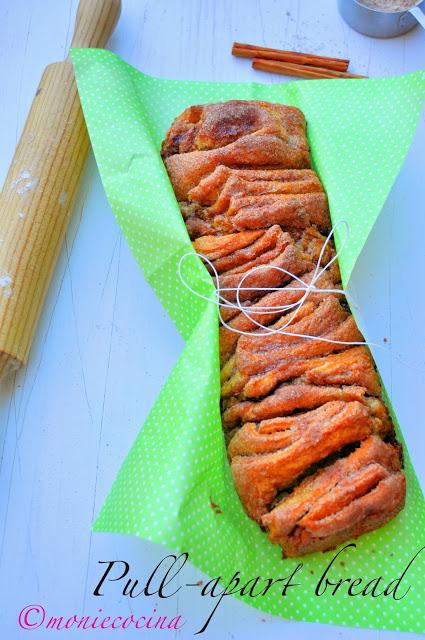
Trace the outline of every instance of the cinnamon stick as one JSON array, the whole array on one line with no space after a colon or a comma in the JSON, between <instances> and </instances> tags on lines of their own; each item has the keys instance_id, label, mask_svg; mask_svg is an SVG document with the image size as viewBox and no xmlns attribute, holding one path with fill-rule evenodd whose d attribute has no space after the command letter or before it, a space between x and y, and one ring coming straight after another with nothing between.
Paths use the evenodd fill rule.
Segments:
<instances>
[{"instance_id":1,"label":"cinnamon stick","mask_svg":"<svg viewBox=\"0 0 425 640\"><path fill-rule=\"evenodd\" d=\"M232 54L236 56L241 57L274 60L291 63L308 65L338 71L347 71L349 60L305 53L281 50L253 45L234 42L232 49Z\"/></svg>"},{"instance_id":2,"label":"cinnamon stick","mask_svg":"<svg viewBox=\"0 0 425 640\"><path fill-rule=\"evenodd\" d=\"M304 65L288 63L272 60L268 60L253 58L252 67L257 70L266 71L291 76L314 79L347 78L365 78L365 76L327 69L319 67L315 67Z\"/></svg>"}]
</instances>

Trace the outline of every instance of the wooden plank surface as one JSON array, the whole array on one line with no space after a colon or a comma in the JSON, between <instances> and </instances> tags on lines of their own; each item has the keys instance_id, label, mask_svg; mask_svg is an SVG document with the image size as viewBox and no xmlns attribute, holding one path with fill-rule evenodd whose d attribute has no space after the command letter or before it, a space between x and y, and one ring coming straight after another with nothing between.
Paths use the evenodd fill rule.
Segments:
<instances>
[{"instance_id":1,"label":"wooden plank surface","mask_svg":"<svg viewBox=\"0 0 425 640\"><path fill-rule=\"evenodd\" d=\"M181 350L183 344L138 269L113 218L91 156L27 368L0 392L0 589L2 637L14 640L23 637L15 619L20 608L30 603L45 603L51 615L95 614L100 606L110 615L131 612L149 614L157 603L121 600L115 590L100 603L91 594L99 572L98 560L127 559L141 577L165 554L163 549L136 539L90 533L90 525L161 386ZM350 71L371 76L384 76L417 70L424 64L425 34L419 28L405 37L386 41L371 40L352 31L340 20L334 0L307 2L292 0L123 0L123 13L110 47L139 68L154 75L178 78L280 82L285 78L252 71L249 61L230 56L233 40L352 59ZM423 151L425 127L422 121L415 143L385 209L372 234L354 276L352 288L370 341L390 337L392 348L377 355L423 488L425 479L422 460L425 454L421 400L425 393L425 327L421 278L425 220L421 192L425 177ZM3 182L43 67L64 55L69 45L77 2L73 0L16 0L12 3L0 3L0 177ZM350 640L411 637L416 636L284 622L232 600L222 603L208 637L241 639L320 638ZM211 606L185 591L180 597L160 604L161 613L174 615L177 610L189 621L177 636L190 639ZM203 578L196 568L187 574L188 582ZM88 637L86 632L67 632L70 638ZM33 631L33 638L46 638L46 632ZM135 638L139 635L128 633L122 637Z\"/></svg>"}]
</instances>

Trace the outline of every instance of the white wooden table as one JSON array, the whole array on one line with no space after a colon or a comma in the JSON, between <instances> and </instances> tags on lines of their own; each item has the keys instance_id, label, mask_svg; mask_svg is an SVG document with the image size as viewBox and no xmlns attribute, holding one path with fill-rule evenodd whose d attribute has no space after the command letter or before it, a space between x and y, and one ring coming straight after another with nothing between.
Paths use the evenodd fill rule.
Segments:
<instances>
[{"instance_id":1,"label":"white wooden table","mask_svg":"<svg viewBox=\"0 0 425 640\"><path fill-rule=\"evenodd\" d=\"M113 589L100 601L91 595L100 573L98 560L126 559L141 578L164 556L164 549L140 540L112 535L91 535L90 527L137 432L183 345L145 281L126 245L105 198L93 158L90 158L78 202L50 291L27 368L0 391L0 443L2 458L0 477L0 637L13 640L26 634L17 625L18 611L27 604L43 604L50 615L95 614L100 606L107 614L150 613L157 603L130 603ZM249 61L232 58L230 48L233 40L352 58L353 71L373 76L393 75L424 68L425 33L418 28L407 36L389 41L371 40L352 31L340 20L334 0L297 1L293 0L123 0L123 13L110 47L132 64L152 75L189 79L278 81L276 77L252 72ZM425 347L423 265L425 224L423 195L425 126L422 121L412 149L385 208L369 240L353 277L352 290L361 309L366 335L371 340L388 336L391 348L376 355L399 418L421 482L424 488L423 399L425 395ZM5 0L0 3L0 177L3 181L43 67L64 56L69 45L77 0ZM205 637L245 640L289 638L366 639L415 637L411 635L286 622L232 600L222 604ZM181 613L188 622L176 636L190 639L211 607L189 592L160 604L161 615ZM69 638L92 637L91 632L67 632ZM114 637L137 638L139 632L121 632ZM33 638L48 638L47 631L33 631ZM202 577L195 567L189 573L194 582Z\"/></svg>"}]
</instances>

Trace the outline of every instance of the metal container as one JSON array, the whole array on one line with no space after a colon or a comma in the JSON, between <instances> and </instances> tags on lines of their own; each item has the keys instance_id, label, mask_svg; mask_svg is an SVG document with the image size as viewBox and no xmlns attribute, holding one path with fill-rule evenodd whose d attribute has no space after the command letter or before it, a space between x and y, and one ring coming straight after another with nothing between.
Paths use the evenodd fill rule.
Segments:
<instances>
[{"instance_id":1,"label":"metal container","mask_svg":"<svg viewBox=\"0 0 425 640\"><path fill-rule=\"evenodd\" d=\"M338 5L340 13L343 18L352 28L361 33L370 36L380 38L389 38L401 35L406 33L412 29L419 23L425 28L425 0L419 2L408 10L396 12L386 12L368 7L364 5L358 0L338 0Z\"/></svg>"}]
</instances>

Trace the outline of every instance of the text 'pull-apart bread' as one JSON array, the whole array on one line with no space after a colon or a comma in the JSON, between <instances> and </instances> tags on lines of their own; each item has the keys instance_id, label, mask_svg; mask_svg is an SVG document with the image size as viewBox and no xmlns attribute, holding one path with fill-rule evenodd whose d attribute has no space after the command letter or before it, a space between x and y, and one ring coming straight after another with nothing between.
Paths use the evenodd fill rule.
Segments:
<instances>
[{"instance_id":1,"label":"text 'pull-apart bread'","mask_svg":"<svg viewBox=\"0 0 425 640\"><path fill-rule=\"evenodd\" d=\"M192 106L175 119L162 145L162 155L195 251L209 259L208 267L229 303L235 303L237 287L245 313L234 304L221 309L220 350L222 389L222 418L234 482L245 511L266 530L271 541L281 546L285 556L296 556L327 549L384 525L405 506L405 477L402 470L402 452L382 396L375 365L343 297L337 260L316 279L317 260L324 266L336 255L332 240L325 245L331 226L327 198L318 175L311 169L305 119L299 108L264 102L236 101ZM304 302L305 286L313 282L315 288Z\"/></svg>"}]
</instances>

